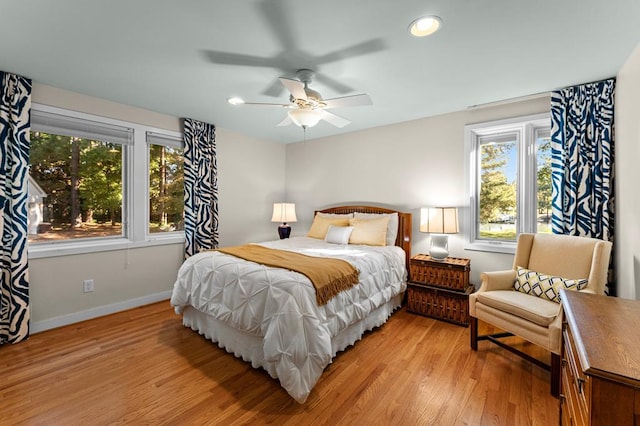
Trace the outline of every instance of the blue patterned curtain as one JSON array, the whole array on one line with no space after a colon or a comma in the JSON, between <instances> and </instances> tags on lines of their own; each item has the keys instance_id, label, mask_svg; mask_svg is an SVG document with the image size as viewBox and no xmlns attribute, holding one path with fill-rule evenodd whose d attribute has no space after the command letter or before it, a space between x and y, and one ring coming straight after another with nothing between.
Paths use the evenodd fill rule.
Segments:
<instances>
[{"instance_id":1,"label":"blue patterned curtain","mask_svg":"<svg viewBox=\"0 0 640 426\"><path fill-rule=\"evenodd\" d=\"M553 233L599 238L608 241L613 241L614 231L614 99L615 79L601 81L567 88L552 93L551 104L551 116L552 182L553 187L552 228ZM608 295L615 295L613 270L609 275Z\"/></svg>"},{"instance_id":2,"label":"blue patterned curtain","mask_svg":"<svg viewBox=\"0 0 640 426\"><path fill-rule=\"evenodd\" d=\"M185 119L184 128L184 137L185 147L184 151L185 221L185 258L201 251L218 247L218 198L215 129L214 125L190 119Z\"/></svg>"},{"instance_id":3,"label":"blue patterned curtain","mask_svg":"<svg viewBox=\"0 0 640 426\"><path fill-rule=\"evenodd\" d=\"M2 247L0 253L0 344L9 343L16 343L28 337L29 333L29 286L27 244L27 201L28 197L27 184L29 169L31 86L31 79L0 71L0 232L2 236Z\"/></svg>"}]
</instances>

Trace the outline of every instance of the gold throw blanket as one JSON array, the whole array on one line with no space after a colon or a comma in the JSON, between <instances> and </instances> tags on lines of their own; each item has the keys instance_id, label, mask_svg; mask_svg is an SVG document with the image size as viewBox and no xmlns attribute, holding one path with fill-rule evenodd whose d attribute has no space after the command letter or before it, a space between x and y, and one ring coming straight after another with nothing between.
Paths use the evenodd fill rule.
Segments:
<instances>
[{"instance_id":1,"label":"gold throw blanket","mask_svg":"<svg viewBox=\"0 0 640 426\"><path fill-rule=\"evenodd\" d=\"M339 292L350 288L359 282L359 271L348 262L340 259L315 257L289 251L269 248L253 244L228 247L217 249L217 251L250 261L268 266L282 268L301 273L310 279L316 291L316 298L318 305L324 305Z\"/></svg>"}]
</instances>

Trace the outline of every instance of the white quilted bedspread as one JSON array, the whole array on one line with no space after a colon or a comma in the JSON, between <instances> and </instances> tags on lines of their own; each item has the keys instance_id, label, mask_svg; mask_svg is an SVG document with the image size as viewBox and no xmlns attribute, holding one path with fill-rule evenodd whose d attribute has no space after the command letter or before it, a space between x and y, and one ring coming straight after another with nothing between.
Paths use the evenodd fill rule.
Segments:
<instances>
[{"instance_id":1,"label":"white quilted bedspread","mask_svg":"<svg viewBox=\"0 0 640 426\"><path fill-rule=\"evenodd\" d=\"M342 292L323 306L317 306L313 285L305 276L296 272L261 265L218 252L202 252L187 259L180 269L170 302L180 314L189 305L237 329L264 338L264 360L275 363L277 375L284 389L298 402L303 403L332 358L331 339L349 325L359 320L406 289L406 272L404 252L396 246L376 247L353 245L337 245L311 238L298 237L260 244L269 247L300 252L309 255L323 257L339 257L352 263L360 272L360 283L349 290Z\"/></svg>"}]
</instances>

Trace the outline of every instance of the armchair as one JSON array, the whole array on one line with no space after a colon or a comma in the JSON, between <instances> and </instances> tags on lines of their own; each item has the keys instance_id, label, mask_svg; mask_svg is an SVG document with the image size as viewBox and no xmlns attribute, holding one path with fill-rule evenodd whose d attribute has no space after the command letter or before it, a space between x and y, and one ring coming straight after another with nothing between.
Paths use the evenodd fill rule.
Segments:
<instances>
[{"instance_id":1,"label":"armchair","mask_svg":"<svg viewBox=\"0 0 640 426\"><path fill-rule=\"evenodd\" d=\"M481 273L481 289L469 296L470 328L470 349L478 351L478 340L488 340L546 369L551 371L551 394L558 398L560 375L560 361L562 330L562 305L556 302L514 290L517 266L544 274L571 279L588 279L586 287L579 291L603 294L606 282L612 243L591 238L562 235L540 234L519 234L513 266L512 270ZM516 335L551 352L551 362L550 366L506 344L498 338ZM478 319L505 331L505 333L478 336Z\"/></svg>"}]
</instances>

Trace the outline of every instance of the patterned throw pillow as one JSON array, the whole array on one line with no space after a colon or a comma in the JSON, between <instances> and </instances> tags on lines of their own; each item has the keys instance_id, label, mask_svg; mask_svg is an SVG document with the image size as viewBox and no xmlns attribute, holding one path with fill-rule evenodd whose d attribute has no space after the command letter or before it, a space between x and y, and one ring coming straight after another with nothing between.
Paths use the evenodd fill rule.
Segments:
<instances>
[{"instance_id":1,"label":"patterned throw pillow","mask_svg":"<svg viewBox=\"0 0 640 426\"><path fill-rule=\"evenodd\" d=\"M560 304L560 289L571 290L580 290L586 287L588 283L588 279L567 279L561 277L546 275L517 266L516 280L514 284L514 289L520 292L540 297Z\"/></svg>"}]
</instances>

